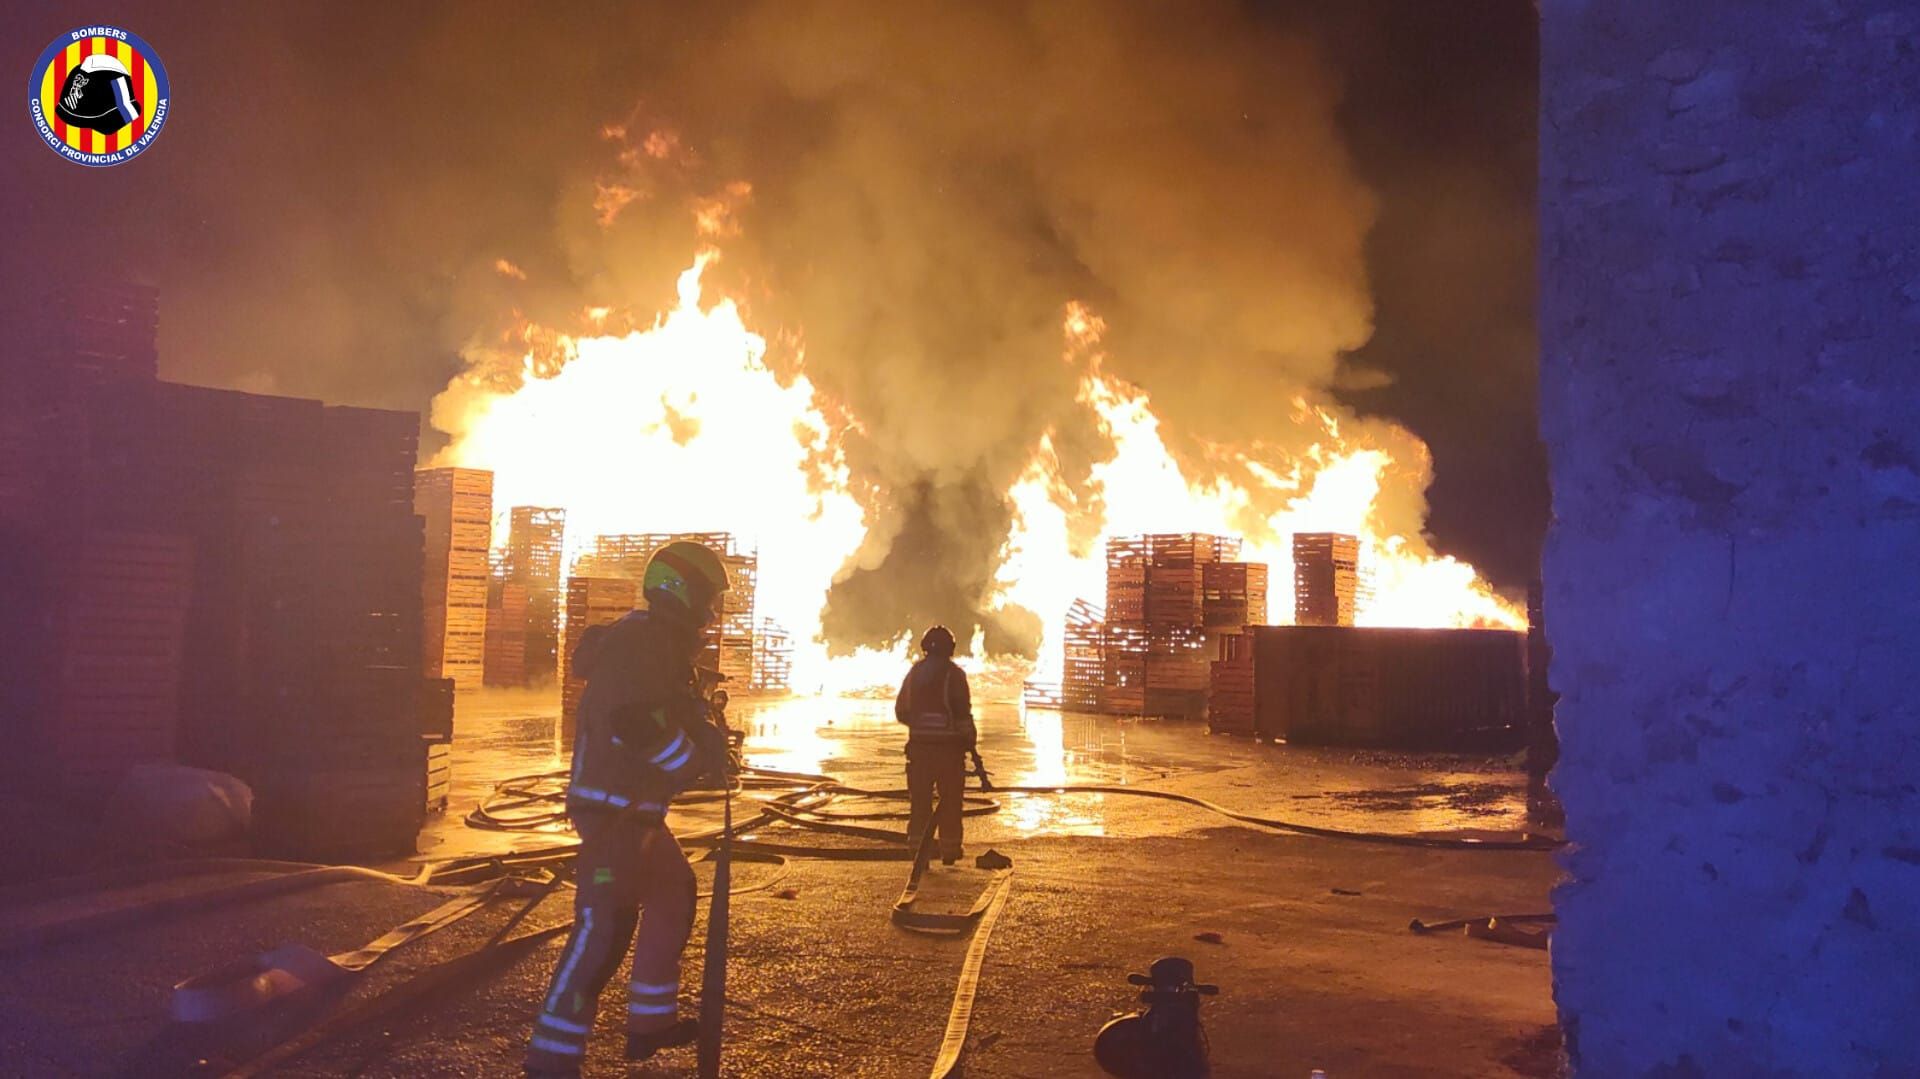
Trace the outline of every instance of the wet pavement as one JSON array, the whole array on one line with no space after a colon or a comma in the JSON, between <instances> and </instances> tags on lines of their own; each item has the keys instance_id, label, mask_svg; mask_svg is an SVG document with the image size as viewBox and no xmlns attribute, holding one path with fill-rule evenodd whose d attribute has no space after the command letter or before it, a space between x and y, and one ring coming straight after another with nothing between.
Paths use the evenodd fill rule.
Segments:
<instances>
[{"instance_id":1,"label":"wet pavement","mask_svg":"<svg viewBox=\"0 0 1920 1079\"><path fill-rule=\"evenodd\" d=\"M996 847L1015 861L1009 903L988 945L966 1058L969 1076L1098 1076L1088 1047L1102 1022L1134 1004L1124 976L1164 954L1186 954L1223 992L1203 1007L1217 1076L1452 1076L1553 1075L1557 1049L1545 952L1407 930L1408 921L1546 909L1557 867L1547 853L1406 849L1241 828L1193 806L1109 794L1001 795L999 811L967 821L969 853ZM518 904L499 904L394 953L334 1000L221 1031L166 1024L167 988L176 981L291 940L325 950L353 947L445 900L448 890L358 881L210 911L190 911L50 947L13 951L0 965L0 1075L215 1075L335 1008L391 1000L439 965L476 952ZM885 917L905 878L905 864L797 858L782 866L737 864L731 912L726 1075L919 1077L932 1065L967 942L906 934ZM1002 785L1045 786L1090 783L1180 792L1258 815L1363 831L1484 833L1524 826L1524 778L1500 761L1301 749L1209 736L1203 726L1081 716L982 705L982 755ZM560 943L554 938L309 1046L270 1075L512 1076ZM459 702L452 806L423 832L421 860L551 845L566 835L478 831L462 819L503 778L559 768L550 695L488 693ZM886 700L796 698L734 703L750 764L881 788L900 784L902 734ZM690 1049L632 1067L619 1060L618 994L610 990L590 1047L586 1075L692 1076ZM933 869L928 895L971 896L988 875L966 866ZM566 926L571 902L563 892L537 905L517 931ZM683 1007L697 1007L705 903L684 967ZM688 833L714 820L710 805L675 811L675 828Z\"/></svg>"},{"instance_id":2,"label":"wet pavement","mask_svg":"<svg viewBox=\"0 0 1920 1079\"><path fill-rule=\"evenodd\" d=\"M1480 758L1293 747L1209 734L1203 724L1066 713L987 701L976 706L981 752L995 783L1005 786L1196 784L1221 794L1216 800L1238 811L1324 827L1403 832L1515 832L1526 828L1525 777L1510 762ZM461 698L456 718L450 810L429 820L420 840L420 861L497 853L539 845L524 835L469 828L465 816L504 779L565 768L558 742L558 694L529 691L489 691ZM904 784L904 728L894 721L891 701L850 697L738 698L729 709L730 723L747 734L743 752L749 765L778 771L828 775L852 787L889 788ZM1202 811L1095 794L1003 795L1001 812L969 823L984 843L1047 835L1136 837L1196 831L1223 823Z\"/></svg>"}]
</instances>

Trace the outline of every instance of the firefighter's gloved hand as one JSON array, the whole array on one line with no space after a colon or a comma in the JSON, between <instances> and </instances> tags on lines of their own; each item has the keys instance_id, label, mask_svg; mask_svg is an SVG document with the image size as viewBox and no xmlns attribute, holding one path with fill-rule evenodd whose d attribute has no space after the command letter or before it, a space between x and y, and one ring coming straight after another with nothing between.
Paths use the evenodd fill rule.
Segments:
<instances>
[{"instance_id":1,"label":"firefighter's gloved hand","mask_svg":"<svg viewBox=\"0 0 1920 1079\"><path fill-rule=\"evenodd\" d=\"M639 756L647 765L657 771L676 789L682 789L701 772L698 743L687 735L686 727L706 725L677 723L667 718L662 709L646 707L645 703L636 702L616 708L609 716L616 741Z\"/></svg>"},{"instance_id":2,"label":"firefighter's gloved hand","mask_svg":"<svg viewBox=\"0 0 1920 1079\"><path fill-rule=\"evenodd\" d=\"M722 779L730 779L734 771L726 730L707 721L687 724L687 733L695 746L700 774L709 774Z\"/></svg>"}]
</instances>

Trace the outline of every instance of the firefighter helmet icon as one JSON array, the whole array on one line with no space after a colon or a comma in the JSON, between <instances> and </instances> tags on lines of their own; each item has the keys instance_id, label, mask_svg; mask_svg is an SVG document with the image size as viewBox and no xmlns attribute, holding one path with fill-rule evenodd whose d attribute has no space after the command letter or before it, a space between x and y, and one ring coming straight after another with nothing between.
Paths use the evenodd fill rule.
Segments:
<instances>
[{"instance_id":1,"label":"firefighter helmet icon","mask_svg":"<svg viewBox=\"0 0 1920 1079\"><path fill-rule=\"evenodd\" d=\"M122 164L149 149L166 121L170 106L170 88L166 72L154 50L141 38L117 27L101 25L78 28L49 43L29 75L29 111L42 142L67 160L92 167Z\"/></svg>"},{"instance_id":2,"label":"firefighter helmet icon","mask_svg":"<svg viewBox=\"0 0 1920 1079\"><path fill-rule=\"evenodd\" d=\"M110 135L137 121L141 114L140 104L127 67L115 56L101 54L86 56L79 66L68 73L56 105L56 115L70 125Z\"/></svg>"}]
</instances>

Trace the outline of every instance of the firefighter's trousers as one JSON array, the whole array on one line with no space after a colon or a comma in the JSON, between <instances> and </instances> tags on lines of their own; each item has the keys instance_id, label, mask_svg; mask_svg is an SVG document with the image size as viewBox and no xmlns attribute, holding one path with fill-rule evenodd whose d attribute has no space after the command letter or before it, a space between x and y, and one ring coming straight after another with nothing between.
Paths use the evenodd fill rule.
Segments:
<instances>
[{"instance_id":1,"label":"firefighter's trousers","mask_svg":"<svg viewBox=\"0 0 1920 1079\"><path fill-rule=\"evenodd\" d=\"M956 858L962 853L963 809L966 756L961 747L911 745L908 751L907 775L910 805L909 831L917 847L929 823L937 829L938 853L943 858Z\"/></svg>"},{"instance_id":2,"label":"firefighter's trousers","mask_svg":"<svg viewBox=\"0 0 1920 1079\"><path fill-rule=\"evenodd\" d=\"M681 956L690 934L697 892L695 877L677 841L659 819L627 813L577 812L573 823L581 839L576 864L576 918L533 1031L527 1062L531 1069L563 1072L579 1066L604 985L615 975L631 940L634 947L625 1026L629 1033L652 1033L676 1024Z\"/></svg>"}]
</instances>

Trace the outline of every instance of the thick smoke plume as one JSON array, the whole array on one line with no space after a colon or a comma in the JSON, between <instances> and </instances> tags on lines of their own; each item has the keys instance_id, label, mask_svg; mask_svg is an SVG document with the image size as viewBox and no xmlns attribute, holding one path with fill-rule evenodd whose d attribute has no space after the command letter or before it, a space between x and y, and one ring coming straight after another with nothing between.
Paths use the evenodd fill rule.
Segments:
<instances>
[{"instance_id":1,"label":"thick smoke plume","mask_svg":"<svg viewBox=\"0 0 1920 1079\"><path fill-rule=\"evenodd\" d=\"M685 257L688 206L707 210L709 232L727 233L721 265L757 326L784 328L811 381L849 417L840 447L869 520L869 535L829 593L822 628L838 647L891 644L910 626L944 620L965 640L977 628L988 652L1031 652L1038 621L1025 612L995 608L991 586L1015 512L1006 495L1048 434L1061 463L1060 491L1080 491L1110 447L1076 396L1080 370L1062 361L1062 316L1069 301L1085 301L1107 321L1108 371L1147 389L1184 464L1206 477L1205 443L1261 439L1285 452L1285 401L1332 383L1340 354L1367 339L1370 310L1361 248L1373 209L1336 132L1337 83L1306 42L1267 31L1232 4L892 4L883 20L859 3L765 3L698 43L651 83L641 108L609 131L619 162L578 187L562 217L574 254L605 282L661 281L657 256ZM1075 502L1082 536L1097 531L1097 498Z\"/></svg>"},{"instance_id":2,"label":"thick smoke plume","mask_svg":"<svg viewBox=\"0 0 1920 1079\"><path fill-rule=\"evenodd\" d=\"M990 586L1014 510L1004 494L1047 433L1060 465L1054 488L1082 539L1096 534L1102 497L1086 481L1109 444L1075 395L1079 370L1061 360L1062 309L1078 299L1106 320L1105 369L1149 392L1170 446L1195 478L1243 466L1214 448L1260 440L1276 460L1293 450L1289 400L1352 390L1338 357L1368 340L1371 317L1363 251L1375 209L1343 141L1340 80L1324 55L1379 77L1418 69L1423 40L1374 62L1309 18L1279 18L1276 6L1213 2L764 3L737 5L449 3L234 9L211 21L189 6L132 1L123 19L161 50L180 87L165 141L109 187L24 140L0 154L19 181L8 294L26 298L62 267L93 274L97 252L112 249L116 273L163 285L162 364L169 377L416 409L464 365L515 367L528 342L500 338L501 319L584 333L583 308L613 304L605 332L672 304L672 281L703 242L723 249L713 277L776 342L775 366L807 373L830 410L871 531L829 595L825 629L843 647L884 642L929 619L982 629L985 648L1019 651L1032 642L1033 620L998 607ZM12 9L0 21L28 53L68 27ZM1400 532L1420 531L1419 483L1383 512ZM265 123L289 134L269 149L237 136ZM1417 153L1392 170L1421 176ZM1372 141L1403 143L1389 124Z\"/></svg>"}]
</instances>

